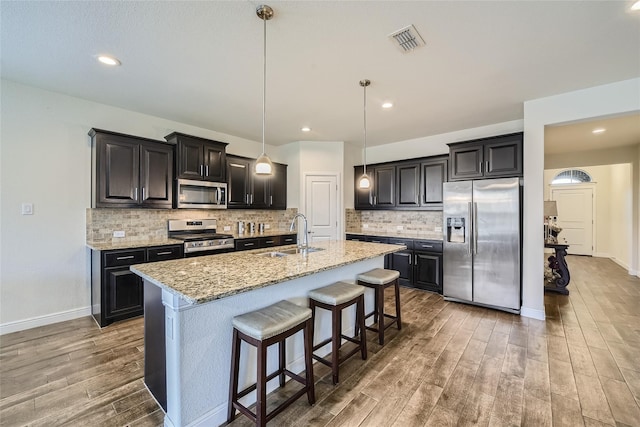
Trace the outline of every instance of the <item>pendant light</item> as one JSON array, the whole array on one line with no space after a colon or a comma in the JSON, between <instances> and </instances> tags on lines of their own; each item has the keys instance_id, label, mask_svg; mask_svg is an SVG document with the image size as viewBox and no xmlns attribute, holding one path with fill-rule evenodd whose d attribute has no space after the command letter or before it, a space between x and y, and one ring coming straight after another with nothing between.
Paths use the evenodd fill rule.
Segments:
<instances>
[{"instance_id":1,"label":"pendant light","mask_svg":"<svg viewBox=\"0 0 640 427\"><path fill-rule=\"evenodd\" d=\"M267 5L260 5L256 10L257 15L263 22L263 92L262 109L263 113L262 122L262 154L257 159L255 163L255 171L256 175L272 175L273 167L272 161L268 157L265 152L265 128L266 106L266 21L271 19L274 14L273 9Z\"/></svg>"},{"instance_id":2,"label":"pendant light","mask_svg":"<svg viewBox=\"0 0 640 427\"><path fill-rule=\"evenodd\" d=\"M363 152L364 160L364 165L363 174L359 180L359 189L369 189L371 186L371 182L366 170L366 151L367 147L366 144L367 140L366 119L366 89L371 83L369 79L364 79L359 82L360 86L362 86L364 90L364 101L363 105L364 117L364 127L363 125L364 133L364 148Z\"/></svg>"}]
</instances>

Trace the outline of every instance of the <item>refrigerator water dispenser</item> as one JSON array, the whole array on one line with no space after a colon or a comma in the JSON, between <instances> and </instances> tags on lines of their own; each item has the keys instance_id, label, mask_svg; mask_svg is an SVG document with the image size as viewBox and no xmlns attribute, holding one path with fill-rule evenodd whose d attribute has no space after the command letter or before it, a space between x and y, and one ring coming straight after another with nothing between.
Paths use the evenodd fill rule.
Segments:
<instances>
[{"instance_id":1,"label":"refrigerator water dispenser","mask_svg":"<svg viewBox=\"0 0 640 427\"><path fill-rule=\"evenodd\" d=\"M447 242L456 243L465 243L465 217L448 217L447 220Z\"/></svg>"}]
</instances>

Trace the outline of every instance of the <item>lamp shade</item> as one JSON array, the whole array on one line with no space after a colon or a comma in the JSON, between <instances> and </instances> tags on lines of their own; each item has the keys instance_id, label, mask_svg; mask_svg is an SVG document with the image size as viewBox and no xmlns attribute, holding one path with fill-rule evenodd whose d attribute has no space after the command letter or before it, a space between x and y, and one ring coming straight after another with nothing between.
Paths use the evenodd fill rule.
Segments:
<instances>
[{"instance_id":1,"label":"lamp shade","mask_svg":"<svg viewBox=\"0 0 640 427\"><path fill-rule=\"evenodd\" d=\"M543 207L544 215L545 217L552 216L556 216L558 215L557 206L557 202L555 201L544 201L544 209Z\"/></svg>"}]
</instances>

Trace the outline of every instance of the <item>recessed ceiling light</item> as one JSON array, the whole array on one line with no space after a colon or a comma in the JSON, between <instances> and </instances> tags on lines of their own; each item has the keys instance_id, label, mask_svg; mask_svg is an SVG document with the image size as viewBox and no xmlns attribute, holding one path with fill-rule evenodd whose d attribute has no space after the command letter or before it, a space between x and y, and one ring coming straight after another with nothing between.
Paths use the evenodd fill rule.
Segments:
<instances>
[{"instance_id":1,"label":"recessed ceiling light","mask_svg":"<svg viewBox=\"0 0 640 427\"><path fill-rule=\"evenodd\" d=\"M382 104L382 108L388 109L393 107L393 103L389 102L385 102Z\"/></svg>"},{"instance_id":2,"label":"recessed ceiling light","mask_svg":"<svg viewBox=\"0 0 640 427\"><path fill-rule=\"evenodd\" d=\"M640 0L638 0L631 6L630 10L635 11L636 11L640 10Z\"/></svg>"},{"instance_id":3,"label":"recessed ceiling light","mask_svg":"<svg viewBox=\"0 0 640 427\"><path fill-rule=\"evenodd\" d=\"M99 62L100 62L106 65L113 66L117 66L121 65L121 62L116 58L111 56L105 55L99 55L97 58Z\"/></svg>"},{"instance_id":4,"label":"recessed ceiling light","mask_svg":"<svg viewBox=\"0 0 640 427\"><path fill-rule=\"evenodd\" d=\"M595 134L599 134L604 132L607 130L604 128L597 128L591 131L593 132L591 133Z\"/></svg>"},{"instance_id":5,"label":"recessed ceiling light","mask_svg":"<svg viewBox=\"0 0 640 427\"><path fill-rule=\"evenodd\" d=\"M301 131L306 132L310 132L311 130L311 128L306 126L304 127L303 128L302 126Z\"/></svg>"}]
</instances>

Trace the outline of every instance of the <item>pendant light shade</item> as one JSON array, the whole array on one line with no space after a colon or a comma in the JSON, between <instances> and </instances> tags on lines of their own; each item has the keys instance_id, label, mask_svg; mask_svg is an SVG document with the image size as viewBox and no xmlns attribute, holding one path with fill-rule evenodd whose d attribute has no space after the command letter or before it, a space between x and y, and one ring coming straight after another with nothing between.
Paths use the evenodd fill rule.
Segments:
<instances>
[{"instance_id":1,"label":"pendant light shade","mask_svg":"<svg viewBox=\"0 0 640 427\"><path fill-rule=\"evenodd\" d=\"M255 162L255 173L258 175L272 175L273 171L273 164L265 152L265 133L266 111L266 21L272 18L274 14L273 9L267 5L260 5L256 10L256 14L263 22L263 99L262 112L263 110L262 125L262 153Z\"/></svg>"},{"instance_id":2,"label":"pendant light shade","mask_svg":"<svg viewBox=\"0 0 640 427\"><path fill-rule=\"evenodd\" d=\"M366 118L366 89L371 83L369 79L364 79L359 82L360 86L362 86L364 90L363 114L364 118L363 122L364 138L364 147L363 151L364 161L363 175L360 177L358 185L360 189L367 189L371 188L371 180L367 174L366 167L366 151L367 147L366 143L367 141Z\"/></svg>"}]
</instances>

